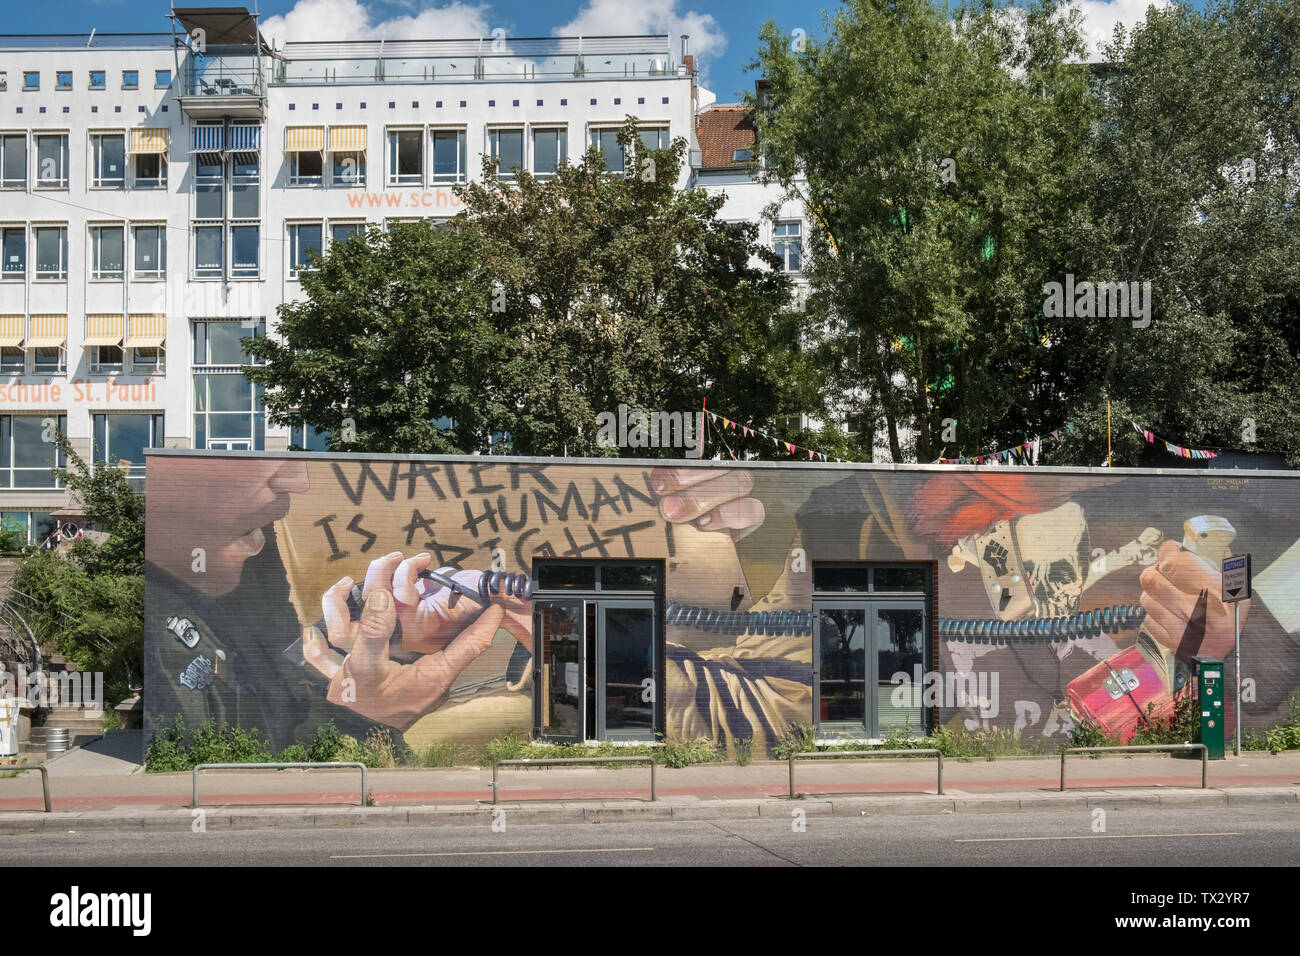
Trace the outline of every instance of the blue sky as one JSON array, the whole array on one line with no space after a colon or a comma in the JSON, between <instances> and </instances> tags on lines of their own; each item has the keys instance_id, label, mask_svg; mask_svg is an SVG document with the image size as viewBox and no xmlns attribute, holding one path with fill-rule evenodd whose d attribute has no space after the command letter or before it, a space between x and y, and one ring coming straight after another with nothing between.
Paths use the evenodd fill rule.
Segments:
<instances>
[{"instance_id":1,"label":"blue sky","mask_svg":"<svg viewBox=\"0 0 1300 956\"><path fill-rule=\"evenodd\" d=\"M673 36L690 33L692 48L700 57L704 80L722 102L736 102L739 90L751 88L755 76L743 70L756 48L758 29L771 18L788 32L798 27L815 37L822 31L823 11L838 6L828 0L812 3L765 0L482 0L260 0L260 10L268 33L300 39L355 39L389 37L489 36L500 27L510 36L630 34L671 32ZM53 3L10 3L6 3L4 33L88 32L92 27L104 32L168 31L168 0L57 0ZM1107 35L1115 22L1139 20L1149 0L1079 0L1092 30ZM209 6L237 5L240 0L210 0ZM202 0L189 0L181 6L202 6Z\"/></svg>"}]
</instances>

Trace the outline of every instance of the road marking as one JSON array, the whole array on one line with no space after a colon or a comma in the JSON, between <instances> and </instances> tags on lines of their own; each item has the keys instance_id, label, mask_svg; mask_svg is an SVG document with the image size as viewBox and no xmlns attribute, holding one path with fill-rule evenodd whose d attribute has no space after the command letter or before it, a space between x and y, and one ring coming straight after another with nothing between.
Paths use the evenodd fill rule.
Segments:
<instances>
[{"instance_id":1,"label":"road marking","mask_svg":"<svg viewBox=\"0 0 1300 956\"><path fill-rule=\"evenodd\" d=\"M329 859L405 858L414 857L452 857L494 855L537 855L579 853L653 852L655 848L649 847L631 847L627 848L563 849L539 850L506 850L385 854L334 855Z\"/></svg>"},{"instance_id":2,"label":"road marking","mask_svg":"<svg viewBox=\"0 0 1300 956\"><path fill-rule=\"evenodd\" d=\"M1238 836L1244 834L1235 832L1210 832L1208 833L1176 833L1154 834L1097 834L1086 836L1043 836L1004 838L958 839L953 842L960 843L1022 842L1031 841L1085 840L1108 839L1136 839L1184 837Z\"/></svg>"}]
</instances>

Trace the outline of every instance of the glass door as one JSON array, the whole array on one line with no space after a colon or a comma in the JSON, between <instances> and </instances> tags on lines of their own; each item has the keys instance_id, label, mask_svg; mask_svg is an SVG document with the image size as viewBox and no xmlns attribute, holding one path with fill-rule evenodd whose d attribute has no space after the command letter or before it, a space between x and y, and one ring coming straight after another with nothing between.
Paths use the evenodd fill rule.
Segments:
<instances>
[{"instance_id":1,"label":"glass door","mask_svg":"<svg viewBox=\"0 0 1300 956\"><path fill-rule=\"evenodd\" d=\"M856 599L814 602L814 711L819 736L881 737L892 728L909 728L919 735L924 733L924 716L919 685L896 699L894 695L899 686L891 679L898 673L906 673L908 682L917 681L919 670L924 667L926 624L924 600L892 600L887 602Z\"/></svg>"},{"instance_id":2,"label":"glass door","mask_svg":"<svg viewBox=\"0 0 1300 956\"><path fill-rule=\"evenodd\" d=\"M914 737L925 734L922 692L925 679L924 666L927 629L924 605L920 602L891 602L887 604L873 604L871 608L873 635L871 655L874 674L875 701L872 737L882 737L891 730L908 729ZM906 675L906 679L895 681L895 675Z\"/></svg>"},{"instance_id":3,"label":"glass door","mask_svg":"<svg viewBox=\"0 0 1300 956\"><path fill-rule=\"evenodd\" d=\"M604 601L599 601L598 676L600 725L597 729L600 739L653 740L658 686L655 655L655 605L644 601Z\"/></svg>"},{"instance_id":4,"label":"glass door","mask_svg":"<svg viewBox=\"0 0 1300 956\"><path fill-rule=\"evenodd\" d=\"M584 677L587 654L584 602L579 600L534 601L533 609L536 671L535 728L539 736L561 740L585 740L586 681Z\"/></svg>"}]
</instances>

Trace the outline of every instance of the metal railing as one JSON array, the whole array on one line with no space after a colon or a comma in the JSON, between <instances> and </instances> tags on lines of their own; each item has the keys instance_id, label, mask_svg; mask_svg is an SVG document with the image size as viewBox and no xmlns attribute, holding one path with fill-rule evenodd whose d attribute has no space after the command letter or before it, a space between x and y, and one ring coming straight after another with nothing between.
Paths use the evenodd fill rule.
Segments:
<instances>
[{"instance_id":1,"label":"metal railing","mask_svg":"<svg viewBox=\"0 0 1300 956\"><path fill-rule=\"evenodd\" d=\"M1204 743L1182 743L1184 744L1162 745L1113 746L1065 748L1061 751L1060 785L1059 792L1066 790L1066 755L1073 753L1112 752L1184 752L1199 748L1201 752L1202 774L1201 789L1207 789L1208 765L1208 749Z\"/></svg>"},{"instance_id":2,"label":"metal railing","mask_svg":"<svg viewBox=\"0 0 1300 956\"><path fill-rule=\"evenodd\" d=\"M647 762L650 766L650 801L657 801L654 758L649 756L626 756L624 757L594 757L498 760L493 763L492 794L492 804L497 804L499 791L498 768L502 766L521 766L530 767L564 765L587 765L615 763Z\"/></svg>"},{"instance_id":3,"label":"metal railing","mask_svg":"<svg viewBox=\"0 0 1300 956\"><path fill-rule=\"evenodd\" d=\"M366 766L359 762L287 762L281 763L272 762L268 763L222 763L200 764L193 767L192 786L192 807L198 807L198 775L200 770L214 769L231 770L266 769L347 768L359 768L361 772L361 794L359 805L366 806L368 793L367 788Z\"/></svg>"},{"instance_id":4,"label":"metal railing","mask_svg":"<svg viewBox=\"0 0 1300 956\"><path fill-rule=\"evenodd\" d=\"M43 765L34 765L30 766L17 766L6 769L15 770L20 773L32 770L39 771L41 775L44 804L44 812L48 813L52 812L51 800L48 779L48 769Z\"/></svg>"},{"instance_id":5,"label":"metal railing","mask_svg":"<svg viewBox=\"0 0 1300 956\"><path fill-rule=\"evenodd\" d=\"M801 759L864 758L883 756L936 756L938 771L937 778L938 794L943 795L943 755L939 749L926 749L887 750L833 751L811 752L791 752L788 759L789 767L789 796L793 799L798 795L795 780L795 761Z\"/></svg>"}]
</instances>

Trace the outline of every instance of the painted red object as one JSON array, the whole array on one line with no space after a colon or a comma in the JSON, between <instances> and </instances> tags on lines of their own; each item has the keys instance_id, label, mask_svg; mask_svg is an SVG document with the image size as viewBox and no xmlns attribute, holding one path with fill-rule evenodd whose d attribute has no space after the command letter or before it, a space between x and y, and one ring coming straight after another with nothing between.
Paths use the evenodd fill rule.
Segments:
<instances>
[{"instance_id":1,"label":"painted red object","mask_svg":"<svg viewBox=\"0 0 1300 956\"><path fill-rule=\"evenodd\" d=\"M1166 723L1174 712L1174 698L1160 674L1136 647L1132 647L1091 668L1068 685L1067 692L1074 713L1079 716L1091 718L1109 735L1128 743L1145 721Z\"/></svg>"}]
</instances>

